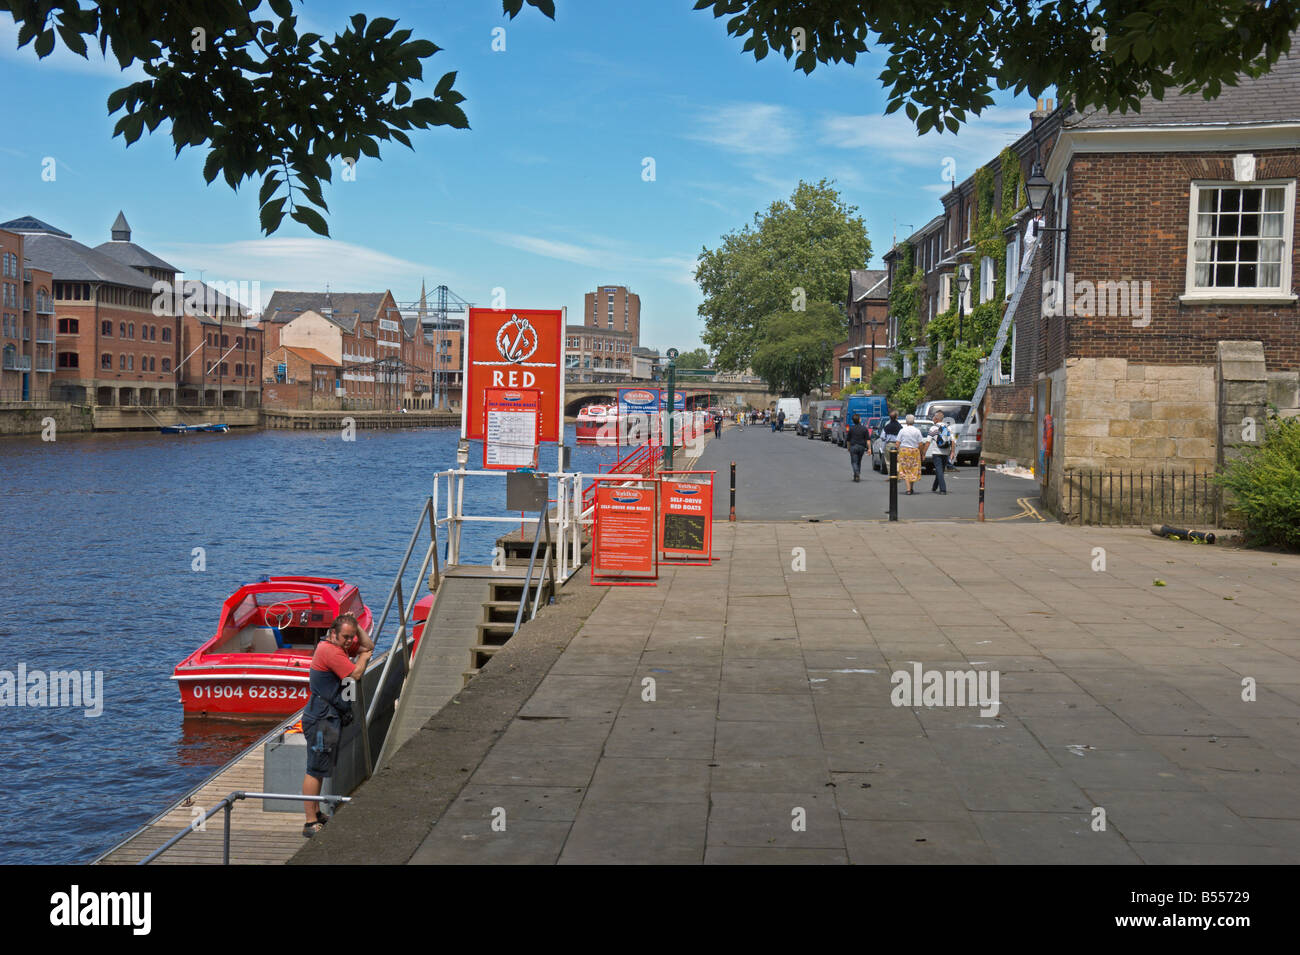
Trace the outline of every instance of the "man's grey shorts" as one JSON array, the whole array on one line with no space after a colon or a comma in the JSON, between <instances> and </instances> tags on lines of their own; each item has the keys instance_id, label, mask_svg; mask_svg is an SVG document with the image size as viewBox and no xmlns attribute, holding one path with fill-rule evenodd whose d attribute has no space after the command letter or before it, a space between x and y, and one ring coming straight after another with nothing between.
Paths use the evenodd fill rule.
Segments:
<instances>
[{"instance_id":1,"label":"man's grey shorts","mask_svg":"<svg viewBox=\"0 0 1300 955\"><path fill-rule=\"evenodd\" d=\"M307 774L318 779L330 778L337 763L340 734L340 724L337 717L327 717L311 723L304 720L303 731L308 745Z\"/></svg>"}]
</instances>

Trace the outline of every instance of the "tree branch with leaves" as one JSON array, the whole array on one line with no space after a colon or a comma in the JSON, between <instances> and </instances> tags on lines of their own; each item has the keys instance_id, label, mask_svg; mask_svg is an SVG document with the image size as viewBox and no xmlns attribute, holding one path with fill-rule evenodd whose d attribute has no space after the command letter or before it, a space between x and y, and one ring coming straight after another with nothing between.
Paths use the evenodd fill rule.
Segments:
<instances>
[{"instance_id":1,"label":"tree branch with leaves","mask_svg":"<svg viewBox=\"0 0 1300 955\"><path fill-rule=\"evenodd\" d=\"M331 182L334 166L380 156L380 144L391 140L413 149L410 131L438 126L468 129L454 72L443 73L429 96L413 97L424 77L425 62L441 49L389 19L353 15L347 28L330 39L315 33L300 33L291 0L135 0L131 4L82 6L79 0L0 0L0 11L9 11L18 26L18 47L32 43L39 58L48 57L59 41L71 52L87 58L91 42L125 69L137 64L148 78L112 92L107 103L109 114L123 113L113 131L129 145L168 122L177 154L188 147L209 149L202 173L209 184L220 175L234 191L246 180L261 178L258 198L262 230L269 235L279 229L285 214L321 235L329 236L322 184ZM554 19L554 0L502 0L503 12L513 19L527 3Z\"/></svg>"}]
</instances>

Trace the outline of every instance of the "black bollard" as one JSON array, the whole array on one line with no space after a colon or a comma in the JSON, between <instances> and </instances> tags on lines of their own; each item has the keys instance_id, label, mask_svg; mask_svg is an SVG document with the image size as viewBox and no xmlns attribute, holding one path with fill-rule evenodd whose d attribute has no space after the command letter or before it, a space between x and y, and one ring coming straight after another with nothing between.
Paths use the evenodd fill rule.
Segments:
<instances>
[{"instance_id":1,"label":"black bollard","mask_svg":"<svg viewBox=\"0 0 1300 955\"><path fill-rule=\"evenodd\" d=\"M978 520L984 522L985 498L985 462L981 455L979 466L979 489Z\"/></svg>"},{"instance_id":2,"label":"black bollard","mask_svg":"<svg viewBox=\"0 0 1300 955\"><path fill-rule=\"evenodd\" d=\"M730 506L729 521L733 522L736 520L735 509L736 483L736 463L732 461L730 467Z\"/></svg>"},{"instance_id":3,"label":"black bollard","mask_svg":"<svg viewBox=\"0 0 1300 955\"><path fill-rule=\"evenodd\" d=\"M890 482L889 491L889 521L898 521L898 485L897 446L891 446L889 450L889 478Z\"/></svg>"}]
</instances>

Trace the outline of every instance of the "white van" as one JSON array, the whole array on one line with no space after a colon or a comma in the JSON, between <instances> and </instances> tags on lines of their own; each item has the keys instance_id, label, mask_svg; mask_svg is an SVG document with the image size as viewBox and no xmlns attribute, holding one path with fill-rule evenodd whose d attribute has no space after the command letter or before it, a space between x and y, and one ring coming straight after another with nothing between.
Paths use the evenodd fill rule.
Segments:
<instances>
[{"instance_id":1,"label":"white van","mask_svg":"<svg viewBox=\"0 0 1300 955\"><path fill-rule=\"evenodd\" d=\"M974 464L978 463L982 450L982 429L978 410L967 400L938 400L925 402L918 406L915 413L918 423L923 419L927 421L931 420L936 410L944 413L946 422L952 427L956 444L956 461L959 465L964 460Z\"/></svg>"},{"instance_id":2,"label":"white van","mask_svg":"<svg viewBox=\"0 0 1300 955\"><path fill-rule=\"evenodd\" d=\"M777 403L773 413L785 412L785 425L792 431L796 429L800 416L803 414L801 400L797 398L780 398Z\"/></svg>"}]
</instances>

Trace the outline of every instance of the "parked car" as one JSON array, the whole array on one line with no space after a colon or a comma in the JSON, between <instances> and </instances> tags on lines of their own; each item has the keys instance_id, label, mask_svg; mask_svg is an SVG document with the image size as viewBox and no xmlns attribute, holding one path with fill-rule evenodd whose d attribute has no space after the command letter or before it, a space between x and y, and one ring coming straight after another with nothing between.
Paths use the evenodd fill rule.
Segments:
<instances>
[{"instance_id":1,"label":"parked car","mask_svg":"<svg viewBox=\"0 0 1300 955\"><path fill-rule=\"evenodd\" d=\"M980 421L978 409L974 408L969 400L936 400L922 403L915 412L918 422L931 420L935 411L942 411L946 422L952 430L956 444L956 461L959 465L965 461L978 464L982 449L982 425Z\"/></svg>"},{"instance_id":2,"label":"parked car","mask_svg":"<svg viewBox=\"0 0 1300 955\"><path fill-rule=\"evenodd\" d=\"M835 427L842 420L842 406L836 405L823 405L820 411L820 415L812 436L827 441L831 440Z\"/></svg>"},{"instance_id":3,"label":"parked car","mask_svg":"<svg viewBox=\"0 0 1300 955\"><path fill-rule=\"evenodd\" d=\"M808 434L810 430L809 425L809 416L807 413L800 415L796 427L796 433L799 435L803 435Z\"/></svg>"}]
</instances>

